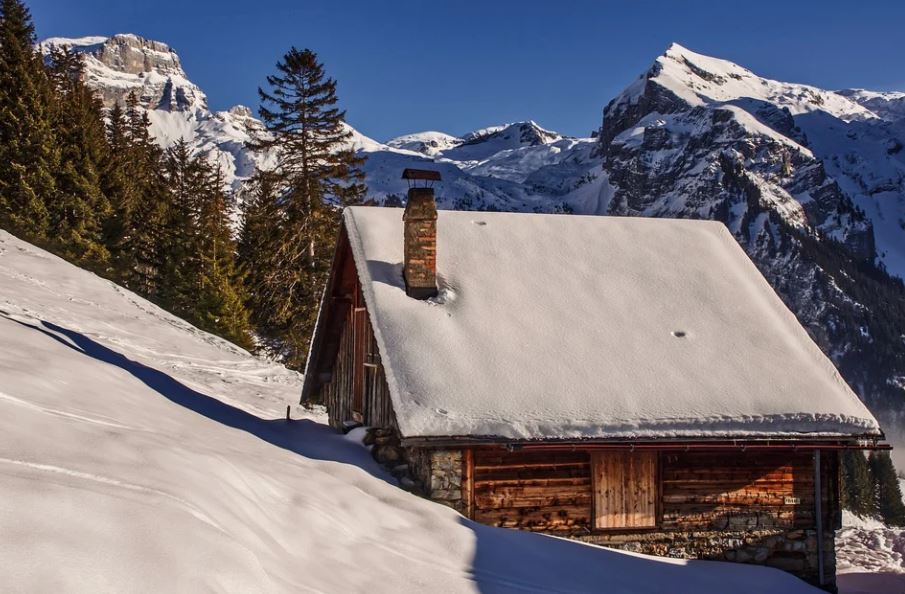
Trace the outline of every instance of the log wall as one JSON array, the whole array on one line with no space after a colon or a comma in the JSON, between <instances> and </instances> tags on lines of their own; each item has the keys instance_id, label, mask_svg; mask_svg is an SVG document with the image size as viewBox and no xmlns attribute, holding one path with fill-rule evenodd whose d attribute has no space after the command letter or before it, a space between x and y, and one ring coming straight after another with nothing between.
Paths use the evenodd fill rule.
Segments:
<instances>
[{"instance_id":1,"label":"log wall","mask_svg":"<svg viewBox=\"0 0 905 594\"><path fill-rule=\"evenodd\" d=\"M478 450L473 451L471 479L473 486L473 518L480 522L498 526L538 531L567 532L586 530L591 525L591 484L590 457L587 452L543 453L511 453L504 450Z\"/></svg>"},{"instance_id":2,"label":"log wall","mask_svg":"<svg viewBox=\"0 0 905 594\"><path fill-rule=\"evenodd\" d=\"M367 311L357 282L350 306L344 308L338 348L330 372L330 380L321 387L320 396L327 409L330 425L342 430L351 424L361 424L372 427L396 427L395 418L380 354Z\"/></svg>"},{"instance_id":3,"label":"log wall","mask_svg":"<svg viewBox=\"0 0 905 594\"><path fill-rule=\"evenodd\" d=\"M814 452L781 450L663 452L614 450L592 451L508 451L504 449L471 448L463 456L463 513L484 524L565 535L586 541L656 555L689 558L717 559L769 565L792 572L813 584L820 583L815 511ZM824 534L824 587L832 589L835 583L834 530L841 526L837 451L822 451L821 488ZM597 508L614 499L631 499L639 520L634 527L620 524L613 518L602 522ZM612 467L619 457L635 457L637 472L624 472ZM614 464L594 464L601 457ZM655 475L655 491L647 480ZM602 498L607 490L611 499Z\"/></svg>"}]
</instances>

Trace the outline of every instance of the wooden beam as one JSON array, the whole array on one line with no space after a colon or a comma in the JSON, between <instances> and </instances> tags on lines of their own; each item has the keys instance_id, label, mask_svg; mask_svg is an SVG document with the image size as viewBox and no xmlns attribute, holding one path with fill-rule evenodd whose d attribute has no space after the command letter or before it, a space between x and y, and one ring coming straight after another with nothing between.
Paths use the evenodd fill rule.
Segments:
<instances>
[{"instance_id":1,"label":"wooden beam","mask_svg":"<svg viewBox=\"0 0 905 594\"><path fill-rule=\"evenodd\" d=\"M473 452L471 448L465 448L463 458L463 472L462 493L465 504L465 516L471 519L474 515L474 465Z\"/></svg>"},{"instance_id":2,"label":"wooden beam","mask_svg":"<svg viewBox=\"0 0 905 594\"><path fill-rule=\"evenodd\" d=\"M824 572L824 554L823 531L822 497L821 480L822 469L821 464L821 451L818 449L814 451L814 472L815 508L817 539L818 563L818 585L821 586L825 585Z\"/></svg>"}]
</instances>

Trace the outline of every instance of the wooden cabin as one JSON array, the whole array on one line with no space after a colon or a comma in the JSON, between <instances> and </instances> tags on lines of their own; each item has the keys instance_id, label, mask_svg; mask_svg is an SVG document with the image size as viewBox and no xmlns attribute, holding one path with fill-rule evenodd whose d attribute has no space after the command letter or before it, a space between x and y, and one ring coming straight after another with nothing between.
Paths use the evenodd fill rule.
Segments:
<instances>
[{"instance_id":1,"label":"wooden cabin","mask_svg":"<svg viewBox=\"0 0 905 594\"><path fill-rule=\"evenodd\" d=\"M306 370L302 400L326 403L332 425L340 430L364 424L376 458L391 468L405 486L487 525L550 533L648 554L764 564L786 570L830 591L835 589L834 531L840 527L839 451L883 447L878 423L799 324L721 223L702 221L479 212L437 211L430 188L413 188L405 208L347 207Z\"/></svg>"}]
</instances>

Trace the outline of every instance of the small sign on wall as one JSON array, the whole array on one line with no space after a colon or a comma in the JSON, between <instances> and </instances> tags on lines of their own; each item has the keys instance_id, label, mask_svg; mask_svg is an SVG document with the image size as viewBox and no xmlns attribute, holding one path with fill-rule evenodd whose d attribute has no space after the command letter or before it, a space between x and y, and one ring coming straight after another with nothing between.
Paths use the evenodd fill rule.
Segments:
<instances>
[{"instance_id":1,"label":"small sign on wall","mask_svg":"<svg viewBox=\"0 0 905 594\"><path fill-rule=\"evenodd\" d=\"M800 497L794 496L785 496L784 499L784 504L787 505L797 505L801 503L801 501Z\"/></svg>"}]
</instances>

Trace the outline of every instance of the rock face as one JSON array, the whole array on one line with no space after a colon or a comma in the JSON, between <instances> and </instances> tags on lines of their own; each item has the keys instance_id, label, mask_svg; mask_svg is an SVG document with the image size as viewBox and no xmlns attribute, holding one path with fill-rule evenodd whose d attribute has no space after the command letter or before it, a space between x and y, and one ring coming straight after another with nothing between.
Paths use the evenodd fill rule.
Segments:
<instances>
[{"instance_id":1,"label":"rock face","mask_svg":"<svg viewBox=\"0 0 905 594\"><path fill-rule=\"evenodd\" d=\"M207 110L207 98L200 88L188 80L177 54L166 44L130 34L120 34L109 38L91 37L74 39L54 38L43 41L42 46L46 49L56 46L67 46L86 55L86 76L89 83L100 93L106 107L110 107L115 103L124 103L130 92L135 92L142 105L150 109L160 109L171 111Z\"/></svg>"}]
</instances>

